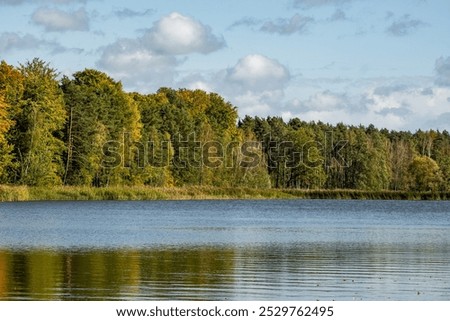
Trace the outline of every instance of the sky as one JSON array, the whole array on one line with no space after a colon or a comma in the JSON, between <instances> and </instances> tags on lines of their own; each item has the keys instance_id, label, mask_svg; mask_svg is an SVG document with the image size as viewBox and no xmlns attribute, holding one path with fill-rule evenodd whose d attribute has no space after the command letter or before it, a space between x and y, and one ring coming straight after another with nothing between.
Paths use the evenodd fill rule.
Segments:
<instances>
[{"instance_id":1,"label":"sky","mask_svg":"<svg viewBox=\"0 0 450 321\"><path fill-rule=\"evenodd\" d=\"M125 90L152 93L163 87L199 89L218 93L238 108L239 116L282 116L286 121L294 117L307 121L320 121L333 124L371 125L392 130L450 130L450 0L245 0L150 0L146 1L88 0L0 0L0 59L15 66L37 57L46 61L63 75L69 76L86 68L100 69L123 84Z\"/></svg>"}]
</instances>

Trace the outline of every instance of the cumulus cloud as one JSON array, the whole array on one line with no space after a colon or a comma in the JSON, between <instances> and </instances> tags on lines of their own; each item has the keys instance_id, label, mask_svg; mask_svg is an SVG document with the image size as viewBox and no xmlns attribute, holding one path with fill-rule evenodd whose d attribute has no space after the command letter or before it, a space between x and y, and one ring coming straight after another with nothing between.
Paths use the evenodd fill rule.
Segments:
<instances>
[{"instance_id":1,"label":"cumulus cloud","mask_svg":"<svg viewBox=\"0 0 450 321\"><path fill-rule=\"evenodd\" d=\"M32 17L32 21L36 24L40 25L44 27L46 31L53 32L78 31L89 31L89 18L87 13L85 9L81 8L75 11L65 11L57 9L45 8L39 8L33 13Z\"/></svg>"},{"instance_id":2,"label":"cumulus cloud","mask_svg":"<svg viewBox=\"0 0 450 321\"><path fill-rule=\"evenodd\" d=\"M251 54L242 58L232 67L217 73L211 77L210 83L214 84L213 89L222 94L235 105L239 107L239 112L242 117L247 114L265 116L275 113L277 107L284 98L285 90L289 83L291 78L290 72L286 67L276 60L259 54Z\"/></svg>"},{"instance_id":3,"label":"cumulus cloud","mask_svg":"<svg viewBox=\"0 0 450 321\"><path fill-rule=\"evenodd\" d=\"M114 11L114 15L121 19L138 17L142 17L151 15L155 12L153 9L149 9L142 11L136 11L126 8L125 9L119 10Z\"/></svg>"},{"instance_id":4,"label":"cumulus cloud","mask_svg":"<svg viewBox=\"0 0 450 321\"><path fill-rule=\"evenodd\" d=\"M422 95L429 96L434 94L434 93L433 89L428 87L429 88L424 88L421 93Z\"/></svg>"},{"instance_id":5,"label":"cumulus cloud","mask_svg":"<svg viewBox=\"0 0 450 321\"><path fill-rule=\"evenodd\" d=\"M197 53L207 54L224 46L224 41L220 38L213 35L210 28L195 20L177 13L173 13L155 22L152 28L144 32L142 36L135 39L120 39L102 49L102 54L96 65L110 73L116 78L123 80L125 85L129 88L146 91L155 90L162 86L173 86L174 80L177 74L176 67L183 61L176 56Z\"/></svg>"},{"instance_id":6,"label":"cumulus cloud","mask_svg":"<svg viewBox=\"0 0 450 321\"><path fill-rule=\"evenodd\" d=\"M175 68L177 65L177 61L175 57L158 54L142 45L139 41L127 39L121 39L104 48L100 59L97 64L101 68L108 71L113 77L122 80L128 86L148 92L157 89L161 86L168 86L172 83L175 73Z\"/></svg>"},{"instance_id":7,"label":"cumulus cloud","mask_svg":"<svg viewBox=\"0 0 450 321\"><path fill-rule=\"evenodd\" d=\"M238 111L241 116L248 115L257 115L262 117L271 115L273 116L276 106L284 97L284 92L281 90L267 90L260 92L247 91L234 95L228 99L235 105L238 106Z\"/></svg>"},{"instance_id":8,"label":"cumulus cloud","mask_svg":"<svg viewBox=\"0 0 450 321\"><path fill-rule=\"evenodd\" d=\"M374 94L380 96L389 96L397 92L402 92L406 91L409 87L408 85L403 84L399 83L401 84L387 85L383 85L376 88L373 91Z\"/></svg>"},{"instance_id":9,"label":"cumulus cloud","mask_svg":"<svg viewBox=\"0 0 450 321\"><path fill-rule=\"evenodd\" d=\"M443 130L450 130L450 122L444 123L439 119L448 112L448 104L447 99L450 93L450 88L436 88L432 90L428 87L415 87L392 84L391 88L387 85L376 86L367 88L361 92L352 95L342 92L332 92L328 90L318 91L303 99L296 98L287 102L281 115L286 119L298 117L306 121L321 121L335 124L339 122L356 125L361 124L367 125L372 124L380 128L386 128L400 130L412 130L433 128Z\"/></svg>"},{"instance_id":10,"label":"cumulus cloud","mask_svg":"<svg viewBox=\"0 0 450 321\"><path fill-rule=\"evenodd\" d=\"M271 90L283 88L290 79L290 74L286 67L275 60L259 54L252 54L240 59L238 63L234 67L227 70L227 81L252 90Z\"/></svg>"},{"instance_id":11,"label":"cumulus cloud","mask_svg":"<svg viewBox=\"0 0 450 321\"><path fill-rule=\"evenodd\" d=\"M212 81L211 80L206 78L205 75L198 73L193 73L195 74L190 74L184 77L184 78L177 82L177 87L181 88L185 88L193 90L199 89L208 92L215 92L216 90Z\"/></svg>"},{"instance_id":12,"label":"cumulus cloud","mask_svg":"<svg viewBox=\"0 0 450 321\"><path fill-rule=\"evenodd\" d=\"M367 93L371 98L371 103L367 106L369 111L381 115L389 115L394 116L402 120L403 126L395 129L416 129L420 128L425 129L429 128L450 129L450 123L443 127L437 124L432 125L433 120L448 111L448 102L446 102L446 98L450 92L450 89L434 89L432 94L423 95L424 88L409 88L408 90L392 92L390 95L385 96L377 95L374 91Z\"/></svg>"},{"instance_id":13,"label":"cumulus cloud","mask_svg":"<svg viewBox=\"0 0 450 321\"><path fill-rule=\"evenodd\" d=\"M355 0L294 0L294 7L299 8L308 9L316 7L325 6L333 6L340 5L354 1Z\"/></svg>"},{"instance_id":14,"label":"cumulus cloud","mask_svg":"<svg viewBox=\"0 0 450 321\"><path fill-rule=\"evenodd\" d=\"M30 34L26 34L22 35L18 33L10 32L5 32L0 34L0 52L8 52L16 50L25 50L46 49L55 54L65 52L69 50L78 50L76 49L68 49L55 42L45 41L47 40L37 38Z\"/></svg>"},{"instance_id":15,"label":"cumulus cloud","mask_svg":"<svg viewBox=\"0 0 450 321\"><path fill-rule=\"evenodd\" d=\"M269 116L277 113L277 108L283 100L285 95L285 89L289 84L291 76L287 68L279 62L275 60L259 54L252 54L241 58L237 61L235 65L229 68L207 74L197 74L185 76L181 81L177 83L179 87L217 92L238 107L238 111L241 116L250 115Z\"/></svg>"},{"instance_id":16,"label":"cumulus cloud","mask_svg":"<svg viewBox=\"0 0 450 321\"><path fill-rule=\"evenodd\" d=\"M3 52L10 51L16 49L30 49L37 48L41 46L41 41L34 36L29 34L21 35L17 33L7 32L0 34L0 51Z\"/></svg>"},{"instance_id":17,"label":"cumulus cloud","mask_svg":"<svg viewBox=\"0 0 450 321\"><path fill-rule=\"evenodd\" d=\"M224 47L225 43L224 38L213 35L211 28L192 18L174 12L169 15L162 18L155 23L152 28L145 33L142 40L146 45L156 51L172 55L187 54L196 52L206 54L215 51Z\"/></svg>"},{"instance_id":18,"label":"cumulus cloud","mask_svg":"<svg viewBox=\"0 0 450 321\"><path fill-rule=\"evenodd\" d=\"M450 57L445 58L441 57L440 58L436 60L435 67L436 77L435 84L439 86L448 87L450 87Z\"/></svg>"},{"instance_id":19,"label":"cumulus cloud","mask_svg":"<svg viewBox=\"0 0 450 321\"><path fill-rule=\"evenodd\" d=\"M283 118L287 120L291 118L296 117L306 121L321 121L327 123L335 124L341 122L354 125L363 124L367 125L374 124L378 127L399 128L405 125L402 117L390 112L384 108L375 111L367 109L369 106L362 106L359 104L372 101L366 97L357 95L350 97L343 93L335 93L328 91L322 91L314 94L305 100L299 99L292 100L287 103L284 110L281 114Z\"/></svg>"},{"instance_id":20,"label":"cumulus cloud","mask_svg":"<svg viewBox=\"0 0 450 321\"><path fill-rule=\"evenodd\" d=\"M444 113L433 119L431 119L427 122L427 126L423 128L437 128L437 129L450 131L450 125L449 127L450 121L450 112L446 112L448 113ZM448 100L450 103L450 98Z\"/></svg>"},{"instance_id":21,"label":"cumulus cloud","mask_svg":"<svg viewBox=\"0 0 450 321\"><path fill-rule=\"evenodd\" d=\"M295 33L304 33L310 25L314 20L313 18L296 14L292 18L288 19L279 19L275 21L270 21L266 22L261 26L260 30L264 32L273 33L277 33L281 35L289 35Z\"/></svg>"},{"instance_id":22,"label":"cumulus cloud","mask_svg":"<svg viewBox=\"0 0 450 321\"><path fill-rule=\"evenodd\" d=\"M450 86L434 87L432 77L368 78L363 80L347 79L297 79L294 83L288 69L276 60L257 54L243 57L233 66L217 73L205 74L198 74L193 77L185 77L182 88L201 89L218 92L237 107L240 116L249 115L264 117L270 115L280 115L286 120L296 117L306 121L320 121L333 124L340 122L355 125L366 125L373 124L377 127L398 130L436 129L443 130L450 130L450 124L448 120L450 96ZM435 66L445 75L445 68L448 62L446 58L439 58ZM330 84L341 83L331 89Z\"/></svg>"},{"instance_id":23,"label":"cumulus cloud","mask_svg":"<svg viewBox=\"0 0 450 321\"><path fill-rule=\"evenodd\" d=\"M418 28L426 26L427 24L420 20L411 18L410 15L405 15L400 18L392 22L392 23L386 30L386 32L394 36L405 36L410 34L417 30Z\"/></svg>"},{"instance_id":24,"label":"cumulus cloud","mask_svg":"<svg viewBox=\"0 0 450 321\"><path fill-rule=\"evenodd\" d=\"M351 104L349 99L347 95L343 93L334 93L328 90L324 90L324 91L316 93L310 96L307 100L303 100L295 99L290 102L291 106L304 111L330 111L343 109L348 108Z\"/></svg>"}]
</instances>

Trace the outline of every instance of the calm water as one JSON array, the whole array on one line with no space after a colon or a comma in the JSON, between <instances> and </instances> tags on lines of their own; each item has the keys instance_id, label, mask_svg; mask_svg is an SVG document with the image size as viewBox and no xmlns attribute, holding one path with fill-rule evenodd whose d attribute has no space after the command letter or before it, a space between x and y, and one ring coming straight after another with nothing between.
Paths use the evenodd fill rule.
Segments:
<instances>
[{"instance_id":1,"label":"calm water","mask_svg":"<svg viewBox=\"0 0 450 321\"><path fill-rule=\"evenodd\" d=\"M343 201L303 200L270 201L65 202L0 203L0 299L5 300L139 300L143 299L260 300L450 300L450 202Z\"/></svg>"}]
</instances>

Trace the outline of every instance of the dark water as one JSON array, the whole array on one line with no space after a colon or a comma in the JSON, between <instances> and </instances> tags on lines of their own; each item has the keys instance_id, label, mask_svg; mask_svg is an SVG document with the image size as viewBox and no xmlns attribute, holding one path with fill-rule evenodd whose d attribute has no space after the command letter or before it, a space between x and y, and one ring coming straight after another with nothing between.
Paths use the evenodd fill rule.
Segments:
<instances>
[{"instance_id":1,"label":"dark water","mask_svg":"<svg viewBox=\"0 0 450 321\"><path fill-rule=\"evenodd\" d=\"M450 202L293 200L277 201L265 201L64 202L12 203L0 203L0 300L139 300L143 299L262 300L450 300Z\"/></svg>"}]
</instances>

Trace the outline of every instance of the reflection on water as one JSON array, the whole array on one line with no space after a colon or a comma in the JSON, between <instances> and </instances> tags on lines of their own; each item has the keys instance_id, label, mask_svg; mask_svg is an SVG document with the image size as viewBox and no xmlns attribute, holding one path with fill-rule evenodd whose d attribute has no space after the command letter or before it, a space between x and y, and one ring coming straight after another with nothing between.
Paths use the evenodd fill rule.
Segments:
<instances>
[{"instance_id":1,"label":"reflection on water","mask_svg":"<svg viewBox=\"0 0 450 321\"><path fill-rule=\"evenodd\" d=\"M230 283L234 260L234 253L228 250L200 249L181 251L168 250L141 251L127 250L103 251L99 250L68 252L58 252L41 250L21 252L0 251L1 268L0 273L0 297L14 299L43 299L47 300L64 299L117 299L150 297L155 298L166 298L171 297L171 289L178 287L185 290L174 291L174 296L189 297L189 288L212 288L223 283Z\"/></svg>"},{"instance_id":2,"label":"reflection on water","mask_svg":"<svg viewBox=\"0 0 450 321\"><path fill-rule=\"evenodd\" d=\"M56 251L52 250L0 251L0 298L11 300L104 300L178 299L223 300L391 300L450 300L450 254L448 248L430 248L425 245L417 247L372 246L326 245L311 244L299 246L236 247L226 248L213 247L189 248L134 249Z\"/></svg>"},{"instance_id":3,"label":"reflection on water","mask_svg":"<svg viewBox=\"0 0 450 321\"><path fill-rule=\"evenodd\" d=\"M0 300L139 300L143 299L258 300L450 300L450 235L449 202L408 202L291 200L287 201L97 202L66 202L0 203Z\"/></svg>"}]
</instances>

